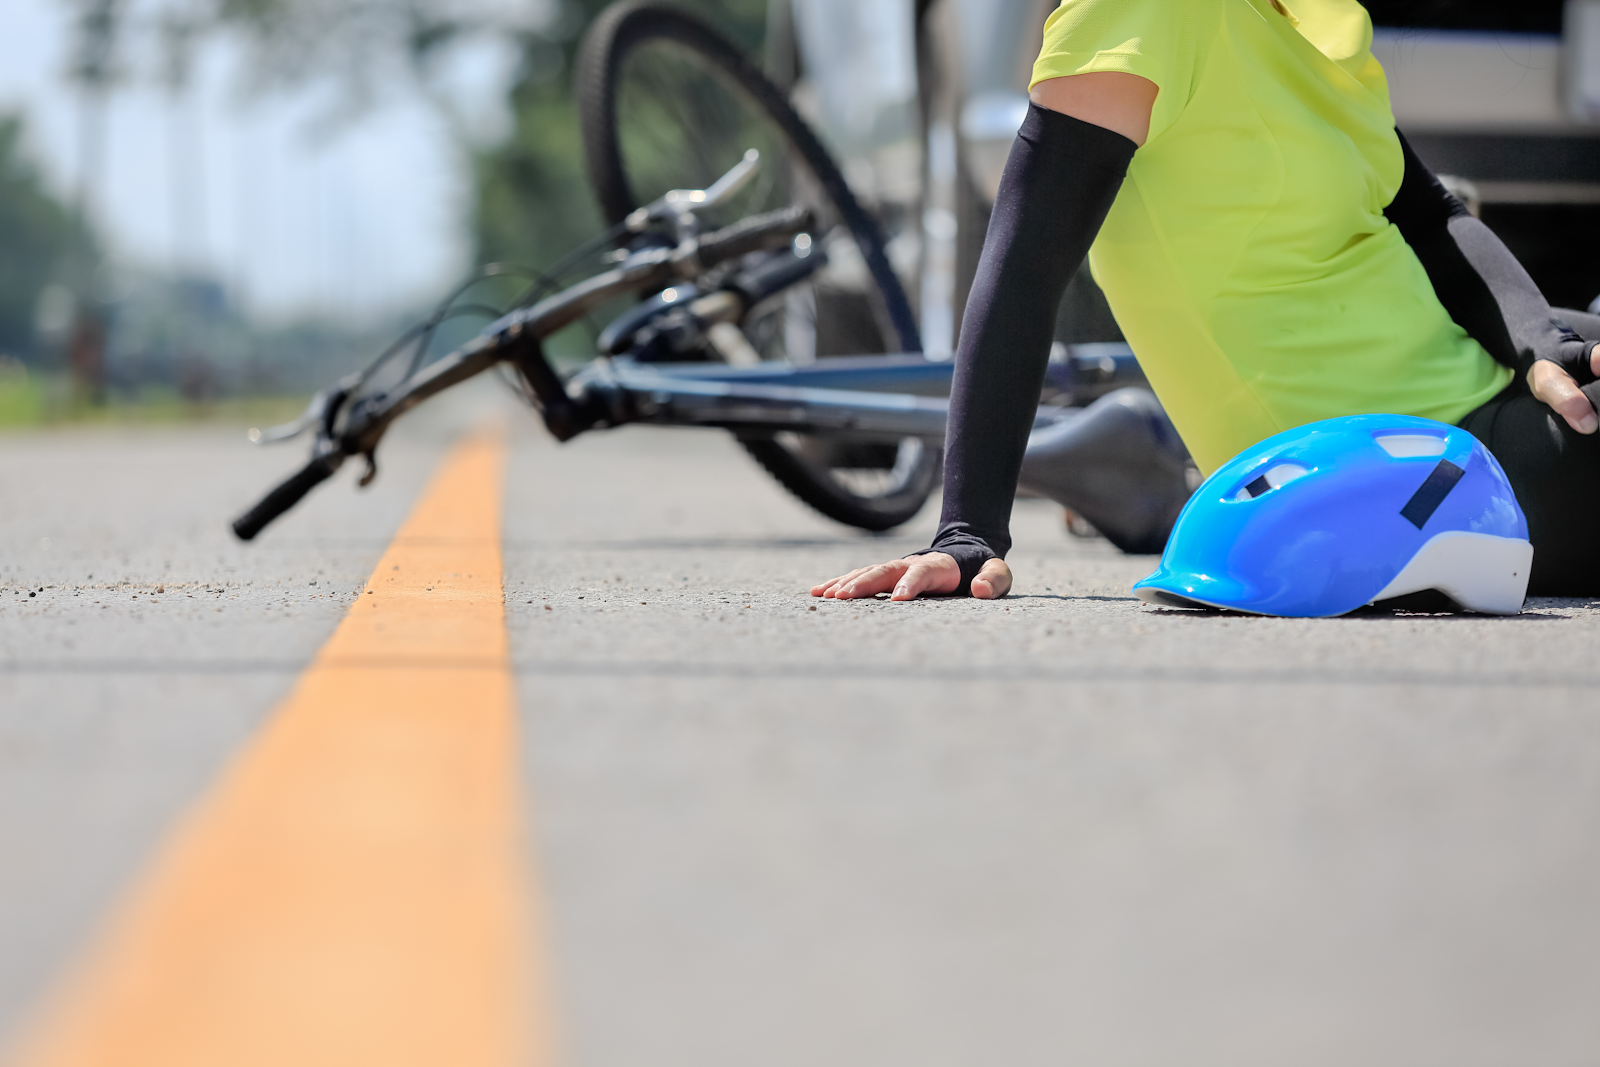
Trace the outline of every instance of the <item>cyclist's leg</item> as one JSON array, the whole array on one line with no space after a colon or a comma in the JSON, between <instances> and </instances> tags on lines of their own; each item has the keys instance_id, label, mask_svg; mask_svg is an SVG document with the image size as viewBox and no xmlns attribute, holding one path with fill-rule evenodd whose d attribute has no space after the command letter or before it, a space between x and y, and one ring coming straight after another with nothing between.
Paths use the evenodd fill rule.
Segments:
<instances>
[{"instance_id":1,"label":"cyclist's leg","mask_svg":"<svg viewBox=\"0 0 1600 1067\"><path fill-rule=\"evenodd\" d=\"M1190 494L1187 476L1189 457L1177 433L1153 393L1143 389L1125 388L1108 394L1082 410L1067 412L1058 424L1034 431L1029 437L1020 475L1019 486L1047 497L1080 514L1123 551L1137 553L1160 553L1179 512Z\"/></svg>"},{"instance_id":2,"label":"cyclist's leg","mask_svg":"<svg viewBox=\"0 0 1600 1067\"><path fill-rule=\"evenodd\" d=\"M1530 392L1525 382L1516 380L1493 399L1467 415L1460 424L1486 445L1503 466L1526 516L1535 553L1528 595L1543 596L1600 596L1600 570L1595 560L1600 551L1600 434L1580 435ZM1584 315L1595 326L1600 337L1600 317ZM1592 385L1586 389L1593 400L1597 391ZM1572 321L1573 328L1583 332L1584 327Z\"/></svg>"}]
</instances>

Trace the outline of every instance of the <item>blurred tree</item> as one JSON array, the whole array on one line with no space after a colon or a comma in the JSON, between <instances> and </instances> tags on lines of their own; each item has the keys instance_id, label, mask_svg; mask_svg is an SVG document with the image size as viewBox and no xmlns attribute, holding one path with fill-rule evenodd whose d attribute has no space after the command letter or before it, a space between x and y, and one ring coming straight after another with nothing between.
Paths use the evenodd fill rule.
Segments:
<instances>
[{"instance_id":1,"label":"blurred tree","mask_svg":"<svg viewBox=\"0 0 1600 1067\"><path fill-rule=\"evenodd\" d=\"M38 172L23 150L23 122L17 115L0 115L0 354L33 353L35 311L41 290L54 278L73 242L74 228L68 208L46 191Z\"/></svg>"},{"instance_id":2,"label":"blurred tree","mask_svg":"<svg viewBox=\"0 0 1600 1067\"><path fill-rule=\"evenodd\" d=\"M571 79L574 56L585 28L608 5L607 0L561 0L558 17L536 31L521 35L522 64L510 97L515 125L504 143L475 152L472 159L475 184L474 237L478 261L515 261L538 267L546 265L600 228L600 214L583 172L581 140ZM678 0L679 6L700 15L754 55L760 51L767 24L767 0Z\"/></svg>"},{"instance_id":3,"label":"blurred tree","mask_svg":"<svg viewBox=\"0 0 1600 1067\"><path fill-rule=\"evenodd\" d=\"M167 71L183 69L190 62L186 54L217 31L236 33L249 47L254 88L283 87L297 89L313 83L331 82L338 88L330 97L337 111L349 115L380 104L393 90L396 78L411 75L427 82L431 62L455 42L478 35L523 34L539 23L541 5L503 0L151 0L155 13L146 21L162 34Z\"/></svg>"},{"instance_id":4,"label":"blurred tree","mask_svg":"<svg viewBox=\"0 0 1600 1067\"><path fill-rule=\"evenodd\" d=\"M513 120L510 134L498 145L468 148L473 186L470 222L477 261L514 261L536 267L545 265L587 237L599 226L598 212L583 173L581 144L571 83L573 59L585 28L610 0L550 0L543 4L509 0L153 0L159 15L146 21L160 29L169 72L187 66L185 53L216 31L238 34L250 47L256 84L299 87L318 82L335 84L335 112L352 113L379 104L397 77L413 77L426 90L439 60L458 42L487 36L514 41L521 56L509 100ZM767 26L768 0L668 0L702 16L752 53L760 51Z\"/></svg>"}]
</instances>

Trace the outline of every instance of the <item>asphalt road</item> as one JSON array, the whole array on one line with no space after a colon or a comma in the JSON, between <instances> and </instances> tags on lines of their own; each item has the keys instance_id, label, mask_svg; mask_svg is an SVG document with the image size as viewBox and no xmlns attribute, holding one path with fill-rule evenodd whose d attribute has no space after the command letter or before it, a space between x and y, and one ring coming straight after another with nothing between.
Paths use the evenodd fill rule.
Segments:
<instances>
[{"instance_id":1,"label":"asphalt road","mask_svg":"<svg viewBox=\"0 0 1600 1067\"><path fill-rule=\"evenodd\" d=\"M1018 503L1015 595L1003 602L815 603L804 592L813 580L926 543L936 507L894 537L867 538L811 515L719 434L632 429L556 446L514 411L505 536L506 605L522 715L525 777L565 1061L575 1067L968 1067L972 1065L1588 1065L1600 1060L1600 683L1600 603L1536 601L1517 619L1376 615L1324 621L1264 620L1142 608L1127 591L1155 562L1063 536L1053 506ZM46 431L0 435L0 1035L18 1027L174 821L281 698L336 625L452 438L505 405L483 393L418 413L386 446L381 479L359 494L344 475L252 546L231 542L224 522L298 458L245 446L239 427Z\"/></svg>"}]
</instances>

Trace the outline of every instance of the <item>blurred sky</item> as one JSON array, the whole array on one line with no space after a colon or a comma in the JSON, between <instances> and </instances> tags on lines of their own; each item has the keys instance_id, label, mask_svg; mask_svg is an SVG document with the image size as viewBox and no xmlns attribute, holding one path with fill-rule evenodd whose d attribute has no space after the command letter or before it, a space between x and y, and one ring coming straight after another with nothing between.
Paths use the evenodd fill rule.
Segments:
<instances>
[{"instance_id":1,"label":"blurred sky","mask_svg":"<svg viewBox=\"0 0 1600 1067\"><path fill-rule=\"evenodd\" d=\"M268 321L343 313L367 322L432 297L467 265L467 180L461 139L493 139L507 121L502 100L516 58L506 44L482 38L455 46L439 66L433 96L397 78L380 106L336 122L332 87L245 96L240 49L219 41L202 51L188 90L176 98L151 75L157 58L128 55L131 77L115 90L108 114L107 177L93 211L118 261L138 266L211 274L249 312ZM77 94L63 76L70 48L71 8L61 0L3 0L0 4L0 109L23 111L29 123L31 147L56 191L69 198L80 174Z\"/></svg>"}]
</instances>

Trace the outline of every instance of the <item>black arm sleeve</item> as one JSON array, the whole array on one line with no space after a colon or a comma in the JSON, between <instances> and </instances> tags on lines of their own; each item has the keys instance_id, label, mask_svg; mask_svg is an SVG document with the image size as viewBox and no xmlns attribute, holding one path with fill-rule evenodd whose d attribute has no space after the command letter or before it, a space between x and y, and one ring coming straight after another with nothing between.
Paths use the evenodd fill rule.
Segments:
<instances>
[{"instance_id":1,"label":"black arm sleeve","mask_svg":"<svg viewBox=\"0 0 1600 1067\"><path fill-rule=\"evenodd\" d=\"M1595 343L1585 341L1551 308L1527 272L1488 227L1474 217L1442 185L1400 134L1405 163L1402 186L1385 213L1418 256L1441 303L1454 320L1496 360L1523 375L1537 359L1556 362L1581 385L1595 381L1588 358Z\"/></svg>"},{"instance_id":2,"label":"black arm sleeve","mask_svg":"<svg viewBox=\"0 0 1600 1067\"><path fill-rule=\"evenodd\" d=\"M930 551L949 552L961 567L960 593L970 593L970 581L989 558L1005 556L1010 547L1009 520L1024 452L1040 397L1058 306L1068 283L1078 269L1118 193L1137 145L1110 130L1031 104L1006 164L963 320L957 352L945 449L944 499L940 527Z\"/></svg>"}]
</instances>

